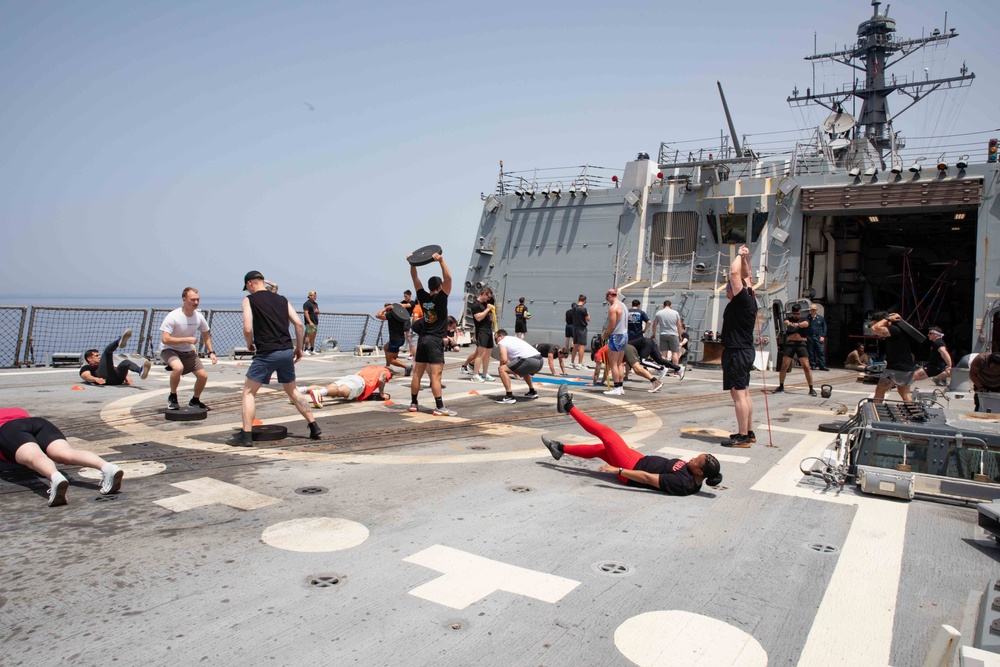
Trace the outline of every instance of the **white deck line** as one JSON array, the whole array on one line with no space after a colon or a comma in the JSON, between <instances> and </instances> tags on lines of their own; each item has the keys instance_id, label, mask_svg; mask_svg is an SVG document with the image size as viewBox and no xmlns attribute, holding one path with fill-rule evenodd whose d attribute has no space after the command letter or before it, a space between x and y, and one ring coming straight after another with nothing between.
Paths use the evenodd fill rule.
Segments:
<instances>
[{"instance_id":1,"label":"white deck line","mask_svg":"<svg viewBox=\"0 0 1000 667\"><path fill-rule=\"evenodd\" d=\"M888 665L891 651L893 623L900 579L908 509L907 503L884 498L861 496L851 491L827 493L801 485L803 477L799 470L799 462L806 457L818 455L830 439L829 434L809 433L753 486L751 490L856 506L857 511L797 664L806 667L873 665ZM866 637L868 641L855 643L845 652L842 637Z\"/></svg>"}]
</instances>

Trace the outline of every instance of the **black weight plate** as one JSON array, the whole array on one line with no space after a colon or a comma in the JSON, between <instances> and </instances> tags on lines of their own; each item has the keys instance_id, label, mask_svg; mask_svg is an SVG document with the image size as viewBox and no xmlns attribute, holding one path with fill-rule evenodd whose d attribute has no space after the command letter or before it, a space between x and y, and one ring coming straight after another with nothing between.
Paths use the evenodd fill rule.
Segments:
<instances>
[{"instance_id":1,"label":"black weight plate","mask_svg":"<svg viewBox=\"0 0 1000 667\"><path fill-rule=\"evenodd\" d=\"M280 425L260 425L252 427L252 441L277 441L287 438L287 427Z\"/></svg>"},{"instance_id":2,"label":"black weight plate","mask_svg":"<svg viewBox=\"0 0 1000 667\"><path fill-rule=\"evenodd\" d=\"M823 423L819 424L817 428L820 432L835 433L839 433L848 422L831 422L829 423Z\"/></svg>"},{"instance_id":3,"label":"black weight plate","mask_svg":"<svg viewBox=\"0 0 1000 667\"><path fill-rule=\"evenodd\" d=\"M438 245L428 245L415 250L408 258L408 262L414 266L421 266L432 263L434 260L432 256L436 253L439 254L442 252L442 248Z\"/></svg>"},{"instance_id":4,"label":"black weight plate","mask_svg":"<svg viewBox=\"0 0 1000 667\"><path fill-rule=\"evenodd\" d=\"M389 314L399 321L406 322L410 320L410 314L408 310L399 303L393 303Z\"/></svg>"},{"instance_id":5,"label":"black weight plate","mask_svg":"<svg viewBox=\"0 0 1000 667\"><path fill-rule=\"evenodd\" d=\"M177 421L182 422L204 420L207 418L207 410L195 407L183 407L177 410L166 410L164 413L165 419L169 421Z\"/></svg>"}]
</instances>

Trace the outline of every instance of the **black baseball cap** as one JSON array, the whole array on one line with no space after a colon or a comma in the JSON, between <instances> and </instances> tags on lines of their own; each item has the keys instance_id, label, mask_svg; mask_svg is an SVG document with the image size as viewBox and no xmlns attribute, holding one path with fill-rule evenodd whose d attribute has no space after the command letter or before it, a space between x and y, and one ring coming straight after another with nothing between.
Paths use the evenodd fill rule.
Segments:
<instances>
[{"instance_id":1,"label":"black baseball cap","mask_svg":"<svg viewBox=\"0 0 1000 667\"><path fill-rule=\"evenodd\" d=\"M264 276L258 271L250 271L245 274L243 285L243 290L247 292L246 283L255 279L259 279L264 280Z\"/></svg>"}]
</instances>

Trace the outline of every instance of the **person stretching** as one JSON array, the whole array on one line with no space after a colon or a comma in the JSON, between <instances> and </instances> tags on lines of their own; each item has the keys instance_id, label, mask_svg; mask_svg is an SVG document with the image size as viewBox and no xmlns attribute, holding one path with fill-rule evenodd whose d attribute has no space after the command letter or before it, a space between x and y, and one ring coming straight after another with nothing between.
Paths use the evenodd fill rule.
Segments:
<instances>
[{"instance_id":1,"label":"person stretching","mask_svg":"<svg viewBox=\"0 0 1000 667\"><path fill-rule=\"evenodd\" d=\"M657 456L646 456L627 446L621 436L609 427L594 420L573 405L572 396L565 385L559 388L557 400L557 411L571 415L587 432L600 438L602 444L563 444L542 435L542 440L555 460L561 459L563 453L582 458L601 458L608 465L600 466L599 471L617 473L619 481L626 484L633 482L649 486L671 495L690 495L700 491L703 482L711 486L717 486L722 483L721 468L717 459L711 454L701 454L686 462L679 459L668 459Z\"/></svg>"}]
</instances>

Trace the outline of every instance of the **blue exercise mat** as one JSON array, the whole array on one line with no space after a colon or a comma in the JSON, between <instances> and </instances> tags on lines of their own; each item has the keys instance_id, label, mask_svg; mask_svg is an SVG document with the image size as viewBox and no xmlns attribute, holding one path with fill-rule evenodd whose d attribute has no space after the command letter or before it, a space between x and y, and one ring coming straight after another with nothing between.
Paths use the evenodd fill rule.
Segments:
<instances>
[{"instance_id":1,"label":"blue exercise mat","mask_svg":"<svg viewBox=\"0 0 1000 667\"><path fill-rule=\"evenodd\" d=\"M559 384L582 385L590 384L593 380L574 377L562 378L547 376L540 376L536 375L532 377L533 382L538 382L550 384Z\"/></svg>"}]
</instances>

